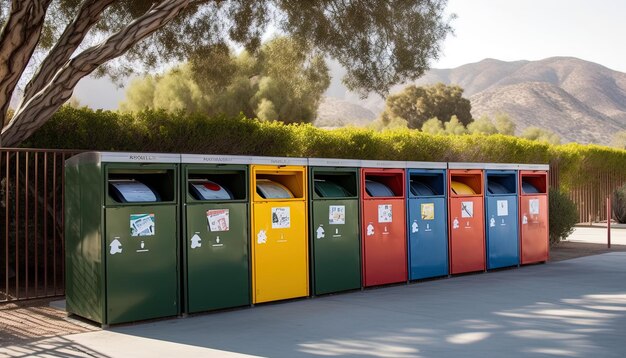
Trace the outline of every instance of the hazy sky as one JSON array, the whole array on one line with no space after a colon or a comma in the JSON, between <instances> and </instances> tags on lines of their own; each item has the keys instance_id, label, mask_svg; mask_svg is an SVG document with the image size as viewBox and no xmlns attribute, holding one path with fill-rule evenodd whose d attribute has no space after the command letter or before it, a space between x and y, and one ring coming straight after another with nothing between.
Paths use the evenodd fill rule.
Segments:
<instances>
[{"instance_id":1,"label":"hazy sky","mask_svg":"<svg viewBox=\"0 0 626 358\"><path fill-rule=\"evenodd\" d=\"M448 0L448 11L458 16L452 23L456 34L447 38L444 44L441 59L432 63L434 68L453 68L467 63L476 62L486 58L494 58L507 61L520 60L536 60L556 56L571 56L598 63L615 70L626 72L626 1L621 0Z\"/></svg>"},{"instance_id":2,"label":"hazy sky","mask_svg":"<svg viewBox=\"0 0 626 358\"><path fill-rule=\"evenodd\" d=\"M626 72L626 0L449 0L447 11L458 16L452 23L456 34L448 37L443 45L440 59L431 63L433 68L451 68L488 58L510 61L519 60L537 60L554 56L571 56L598 63L615 70ZM101 80L86 79L80 82L75 93L82 104L97 108L114 109L123 97L123 92ZM340 83L340 71L333 69L333 82L328 93L339 97L344 90Z\"/></svg>"}]
</instances>

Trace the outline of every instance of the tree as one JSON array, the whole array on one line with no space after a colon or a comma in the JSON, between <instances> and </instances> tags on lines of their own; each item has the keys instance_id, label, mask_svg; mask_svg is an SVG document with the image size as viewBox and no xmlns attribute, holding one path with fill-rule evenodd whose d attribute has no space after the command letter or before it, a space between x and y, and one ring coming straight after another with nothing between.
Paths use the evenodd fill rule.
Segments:
<instances>
[{"instance_id":1,"label":"tree","mask_svg":"<svg viewBox=\"0 0 626 358\"><path fill-rule=\"evenodd\" d=\"M385 1L369 0L354 2L335 0L316 1L274 0L247 1L243 0L215 1L185 0L13 0L0 2L3 26L0 32L0 112L3 125L1 143L5 146L16 146L47 121L56 110L71 97L74 88L80 79L92 73L107 73L115 78L137 71L146 71L167 63L177 62L197 56L216 44L234 42L253 52L260 46L260 39L270 25L299 43L309 46L313 51L335 59L348 70L343 82L350 88L364 94L372 91L384 95L392 84L416 79L428 69L428 60L438 57L441 42L452 29L443 14L447 0ZM21 82L23 86L21 97L12 118L8 120L7 114L12 96Z\"/></svg>"},{"instance_id":2,"label":"tree","mask_svg":"<svg viewBox=\"0 0 626 358\"><path fill-rule=\"evenodd\" d=\"M493 120L486 115L484 115L470 123L467 126L468 133L477 133L489 135L498 133L505 135L515 135L516 124L512 121L508 115L503 113L498 113Z\"/></svg>"},{"instance_id":3,"label":"tree","mask_svg":"<svg viewBox=\"0 0 626 358\"><path fill-rule=\"evenodd\" d=\"M467 125L467 132L471 134L484 134L489 135L498 133L496 126L492 123L491 119L485 115L477 119Z\"/></svg>"},{"instance_id":4,"label":"tree","mask_svg":"<svg viewBox=\"0 0 626 358\"><path fill-rule=\"evenodd\" d=\"M525 129L520 136L527 139L532 140L538 141L550 144L557 145L561 143L560 137L555 133L549 130L533 126L530 126Z\"/></svg>"},{"instance_id":5,"label":"tree","mask_svg":"<svg viewBox=\"0 0 626 358\"><path fill-rule=\"evenodd\" d=\"M442 121L435 117L428 120L424 122L421 129L423 132L431 134L445 134L445 132Z\"/></svg>"},{"instance_id":6,"label":"tree","mask_svg":"<svg viewBox=\"0 0 626 358\"><path fill-rule=\"evenodd\" d=\"M468 132L467 131L464 125L460 121L457 117L456 115L453 115L449 121L443 123L444 127L444 132L449 135L458 135L465 134Z\"/></svg>"},{"instance_id":7,"label":"tree","mask_svg":"<svg viewBox=\"0 0 626 358\"><path fill-rule=\"evenodd\" d=\"M469 124L472 120L471 111L471 104L469 100L462 97L463 89L457 85L449 86L441 83L431 86L420 87L413 85L408 86L401 92L387 97L385 110L381 115L382 121L385 122L394 117L404 118L408 122L409 128L421 128L425 121L431 118L435 117L439 119L443 122L449 121L454 114L463 125Z\"/></svg>"},{"instance_id":8,"label":"tree","mask_svg":"<svg viewBox=\"0 0 626 358\"><path fill-rule=\"evenodd\" d=\"M516 125L506 113L500 113L495 115L494 124L498 133L505 135L509 135L511 136L515 135Z\"/></svg>"},{"instance_id":9,"label":"tree","mask_svg":"<svg viewBox=\"0 0 626 358\"><path fill-rule=\"evenodd\" d=\"M309 56L309 49L288 38L278 37L264 44L256 54L251 54L245 51L238 56L232 55L229 50L217 49L210 51L204 56L170 70L157 77L149 75L133 81L127 90L127 98L120 106L122 110L133 111L148 109L164 109L172 111L181 110L193 112L203 112L212 116L222 114L233 117L243 112L246 116L267 120L279 119L285 122L312 122L315 118L321 97L330 84L329 70L321 54ZM212 74L207 74L214 66L223 69Z\"/></svg>"}]
</instances>

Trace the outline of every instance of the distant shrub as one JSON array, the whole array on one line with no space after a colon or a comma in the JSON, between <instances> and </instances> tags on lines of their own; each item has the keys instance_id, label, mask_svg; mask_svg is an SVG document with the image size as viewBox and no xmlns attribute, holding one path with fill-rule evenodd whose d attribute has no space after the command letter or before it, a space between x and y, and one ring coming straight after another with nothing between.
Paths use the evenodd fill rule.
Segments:
<instances>
[{"instance_id":1,"label":"distant shrub","mask_svg":"<svg viewBox=\"0 0 626 358\"><path fill-rule=\"evenodd\" d=\"M626 223L626 185L618 188L613 192L611 201L612 213L613 218L620 223Z\"/></svg>"},{"instance_id":2,"label":"distant shrub","mask_svg":"<svg viewBox=\"0 0 626 358\"><path fill-rule=\"evenodd\" d=\"M551 243L557 243L566 238L572 233L576 224L577 224L579 215L575 204L566 194L554 189L550 189L549 194L549 237Z\"/></svg>"},{"instance_id":3,"label":"distant shrub","mask_svg":"<svg viewBox=\"0 0 626 358\"><path fill-rule=\"evenodd\" d=\"M381 160L442 161L513 163L548 163L559 167L559 188L566 191L579 185L595 185L600 176L579 174L602 172L616 178L626 176L626 151L597 145L584 145L573 143L562 145L553 145L502 134L435 135L405 128L381 131L355 127L346 127L334 130L319 129L309 124L285 124L278 122L249 119L242 115L235 117L218 116L210 117L203 114L194 114L157 110L132 113L122 113L64 106L25 143L24 147L93 150L133 151L278 156L351 158Z\"/></svg>"}]
</instances>

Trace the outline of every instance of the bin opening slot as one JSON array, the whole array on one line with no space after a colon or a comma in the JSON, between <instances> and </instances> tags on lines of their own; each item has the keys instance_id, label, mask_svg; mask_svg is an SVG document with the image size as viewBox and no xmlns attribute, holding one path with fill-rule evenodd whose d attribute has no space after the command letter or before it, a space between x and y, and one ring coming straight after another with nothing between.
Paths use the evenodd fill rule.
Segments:
<instances>
[{"instance_id":1,"label":"bin opening slot","mask_svg":"<svg viewBox=\"0 0 626 358\"><path fill-rule=\"evenodd\" d=\"M313 181L314 191L317 196L322 197L336 198L343 197L357 197L357 178L356 173L314 173Z\"/></svg>"},{"instance_id":2,"label":"bin opening slot","mask_svg":"<svg viewBox=\"0 0 626 358\"><path fill-rule=\"evenodd\" d=\"M189 179L189 189L195 199L200 200L231 200L233 197L228 189L213 181L206 179Z\"/></svg>"},{"instance_id":3,"label":"bin opening slot","mask_svg":"<svg viewBox=\"0 0 626 358\"><path fill-rule=\"evenodd\" d=\"M267 179L257 179L256 188L257 193L263 198L268 199L289 199L293 198L293 194L289 190L288 188L281 184Z\"/></svg>"},{"instance_id":4,"label":"bin opening slot","mask_svg":"<svg viewBox=\"0 0 626 358\"><path fill-rule=\"evenodd\" d=\"M493 195L504 194L515 194L516 192L515 174L504 175L492 174L487 174L487 189L488 193Z\"/></svg>"},{"instance_id":5,"label":"bin opening slot","mask_svg":"<svg viewBox=\"0 0 626 358\"><path fill-rule=\"evenodd\" d=\"M383 174L375 173L377 174L365 174L365 191L368 196L373 197L403 197L403 190L402 175L397 173Z\"/></svg>"},{"instance_id":6,"label":"bin opening slot","mask_svg":"<svg viewBox=\"0 0 626 358\"><path fill-rule=\"evenodd\" d=\"M246 184L245 171L229 171L222 173L190 173L188 176L188 192L190 196L197 200L246 200Z\"/></svg>"},{"instance_id":7,"label":"bin opening slot","mask_svg":"<svg viewBox=\"0 0 626 358\"><path fill-rule=\"evenodd\" d=\"M107 180L107 188L108 196L114 201L120 203L133 203L152 202L173 201L175 198L175 183L173 170L165 170L165 171L145 173L109 173Z\"/></svg>"},{"instance_id":8,"label":"bin opening slot","mask_svg":"<svg viewBox=\"0 0 626 358\"><path fill-rule=\"evenodd\" d=\"M112 180L109 180L109 193L116 201L124 203L139 202L155 202L160 201L157 193L156 193L146 185L134 179L116 179Z\"/></svg>"},{"instance_id":9,"label":"bin opening slot","mask_svg":"<svg viewBox=\"0 0 626 358\"><path fill-rule=\"evenodd\" d=\"M438 174L410 174L410 191L413 196L433 196L444 195L444 177L442 172Z\"/></svg>"},{"instance_id":10,"label":"bin opening slot","mask_svg":"<svg viewBox=\"0 0 626 358\"><path fill-rule=\"evenodd\" d=\"M281 199L304 198L304 193L303 172L279 172L270 174L268 173L260 173L256 172L256 192L261 198L268 199Z\"/></svg>"},{"instance_id":11,"label":"bin opening slot","mask_svg":"<svg viewBox=\"0 0 626 358\"><path fill-rule=\"evenodd\" d=\"M533 176L529 176L523 175L522 178L522 194L543 194L547 193L547 177L544 175Z\"/></svg>"},{"instance_id":12,"label":"bin opening slot","mask_svg":"<svg viewBox=\"0 0 626 358\"><path fill-rule=\"evenodd\" d=\"M482 194L482 190L481 175L451 175L450 189L453 194L461 196L466 195L478 195Z\"/></svg>"}]
</instances>

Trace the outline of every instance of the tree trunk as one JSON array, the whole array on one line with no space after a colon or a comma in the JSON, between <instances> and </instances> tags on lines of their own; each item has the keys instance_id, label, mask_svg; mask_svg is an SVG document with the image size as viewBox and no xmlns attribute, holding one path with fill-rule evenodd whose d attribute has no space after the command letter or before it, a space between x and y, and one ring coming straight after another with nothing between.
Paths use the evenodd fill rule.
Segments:
<instances>
[{"instance_id":1,"label":"tree trunk","mask_svg":"<svg viewBox=\"0 0 626 358\"><path fill-rule=\"evenodd\" d=\"M132 46L166 24L175 17L189 4L189 0L168 0L162 2L132 22L119 32L113 35L99 45L89 48L65 63L45 86L29 100L25 102L18 108L9 124L2 130L1 143L6 147L17 146L47 121L61 105L65 103L71 96L74 88L80 79L90 74L100 65L123 54Z\"/></svg>"},{"instance_id":2,"label":"tree trunk","mask_svg":"<svg viewBox=\"0 0 626 358\"><path fill-rule=\"evenodd\" d=\"M19 80L27 66L39 40L47 9L52 0L36 1L14 0L7 20L0 34L0 114L2 119L2 124L6 124L6 114L10 104L11 98Z\"/></svg>"},{"instance_id":3,"label":"tree trunk","mask_svg":"<svg viewBox=\"0 0 626 358\"><path fill-rule=\"evenodd\" d=\"M55 45L50 51L26 87L21 102L27 102L49 82L50 82L58 70L65 64L80 45L91 28L95 24L99 21L102 13L111 4L116 0L87 0L82 5L72 22L66 27L63 33Z\"/></svg>"}]
</instances>

